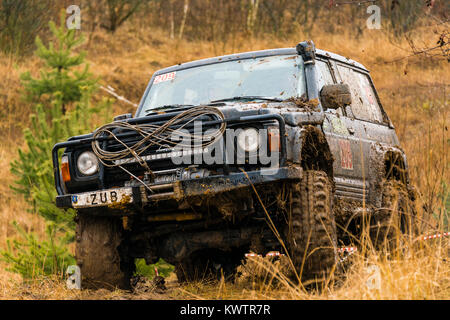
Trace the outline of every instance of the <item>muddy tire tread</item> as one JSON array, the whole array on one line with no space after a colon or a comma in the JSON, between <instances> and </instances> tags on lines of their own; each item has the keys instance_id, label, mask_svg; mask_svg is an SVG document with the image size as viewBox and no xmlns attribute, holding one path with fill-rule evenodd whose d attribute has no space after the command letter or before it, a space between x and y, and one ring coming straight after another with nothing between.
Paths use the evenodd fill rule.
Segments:
<instances>
[{"instance_id":1,"label":"muddy tire tread","mask_svg":"<svg viewBox=\"0 0 450 320\"><path fill-rule=\"evenodd\" d=\"M123 234L123 228L120 220L116 218L91 216L79 214L76 219L77 223L76 232L76 257L77 263L81 270L83 288L94 289L104 288L111 289L116 288L125 289L129 289L130 285L130 279L134 271L134 263L125 259L123 254L120 253L120 246L122 242Z\"/></svg>"},{"instance_id":2,"label":"muddy tire tread","mask_svg":"<svg viewBox=\"0 0 450 320\"><path fill-rule=\"evenodd\" d=\"M400 182L395 180L387 180L383 183L382 192L382 203L381 208L374 217L374 221L371 226L371 230L370 234L372 242L376 248L381 248L384 243L388 243L392 247L394 241L399 230L403 233L414 233L415 218L416 212L414 205L414 200L410 197L406 186ZM404 220L401 224L402 215Z\"/></svg>"},{"instance_id":3,"label":"muddy tire tread","mask_svg":"<svg viewBox=\"0 0 450 320\"><path fill-rule=\"evenodd\" d=\"M332 209L332 189L330 181L327 175L321 171L305 171L303 181L292 186L291 216L288 237L288 243L290 250L291 257L299 275L302 273L302 280L317 279L328 277L330 272L337 261L336 248L336 228L335 221ZM306 253L303 269L301 267Z\"/></svg>"}]
</instances>

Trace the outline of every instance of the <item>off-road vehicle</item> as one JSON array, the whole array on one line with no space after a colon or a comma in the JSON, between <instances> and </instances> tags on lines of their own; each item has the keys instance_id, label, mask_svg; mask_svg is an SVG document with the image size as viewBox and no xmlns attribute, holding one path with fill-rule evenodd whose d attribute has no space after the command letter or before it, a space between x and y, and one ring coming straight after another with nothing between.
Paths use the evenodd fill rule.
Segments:
<instances>
[{"instance_id":1,"label":"off-road vehicle","mask_svg":"<svg viewBox=\"0 0 450 320\"><path fill-rule=\"evenodd\" d=\"M275 250L286 254L291 260L298 280L324 280L337 264L337 247L357 240L365 221L370 225L370 236L375 244L389 238L396 226L407 232L412 224L414 193L410 190L406 159L391 122L383 109L368 70L361 64L333 53L316 49L311 41L299 43L296 47L235 54L181 64L160 70L153 75L134 116L130 114L120 116L91 134L74 137L53 147L53 159L58 207L77 209L76 258L81 270L83 285L129 287L137 258L144 258L147 264L155 263L161 258L175 266L179 281L190 281L206 275L232 276L247 252L262 254Z\"/></svg>"}]
</instances>

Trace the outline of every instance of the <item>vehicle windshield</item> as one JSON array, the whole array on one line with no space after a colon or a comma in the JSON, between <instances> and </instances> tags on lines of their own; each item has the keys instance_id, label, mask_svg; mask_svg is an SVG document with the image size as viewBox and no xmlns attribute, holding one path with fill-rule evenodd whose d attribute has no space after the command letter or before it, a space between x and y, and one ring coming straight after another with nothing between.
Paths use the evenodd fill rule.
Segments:
<instances>
[{"instance_id":1,"label":"vehicle windshield","mask_svg":"<svg viewBox=\"0 0 450 320\"><path fill-rule=\"evenodd\" d=\"M280 55L223 62L181 70L156 76L146 97L140 114L143 116L152 110L164 107L177 107L185 105L199 105L206 104L219 100L240 97L260 97L284 100L293 97L301 97L306 91L303 60L299 55Z\"/></svg>"}]
</instances>

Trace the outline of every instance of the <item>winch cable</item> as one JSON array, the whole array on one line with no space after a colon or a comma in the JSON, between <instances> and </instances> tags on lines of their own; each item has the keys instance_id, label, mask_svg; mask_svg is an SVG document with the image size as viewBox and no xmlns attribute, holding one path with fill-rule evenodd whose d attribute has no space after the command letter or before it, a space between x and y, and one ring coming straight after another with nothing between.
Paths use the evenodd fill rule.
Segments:
<instances>
[{"instance_id":1,"label":"winch cable","mask_svg":"<svg viewBox=\"0 0 450 320\"><path fill-rule=\"evenodd\" d=\"M122 165L134 159L145 169L147 174L154 175L146 161L141 155L151 147L156 145L162 147L174 147L191 148L193 143L194 147L201 147L202 149L214 143L216 139L222 137L226 129L225 117L219 109L206 106L198 106L180 113L175 116L162 125L148 124L131 124L127 122L115 122L107 124L97 129L93 134L92 149L101 163L107 167L118 167L128 174L132 174L128 170L124 169ZM205 116L212 116L221 121L219 128L217 130L203 134L190 133L184 130L188 125ZM131 145L129 145L119 137L117 131L135 132L143 138ZM108 151L99 140L105 137L110 137L120 144L122 148L116 151ZM170 138L176 135L182 142L177 142ZM136 179L142 183L148 188L148 186L140 179ZM116 162L125 158L125 162ZM184 138L188 138L187 142Z\"/></svg>"},{"instance_id":2,"label":"winch cable","mask_svg":"<svg viewBox=\"0 0 450 320\"><path fill-rule=\"evenodd\" d=\"M117 166L121 169L127 173L132 177L142 184L143 186L153 194L154 192L147 184L138 177L123 167L121 166Z\"/></svg>"}]
</instances>

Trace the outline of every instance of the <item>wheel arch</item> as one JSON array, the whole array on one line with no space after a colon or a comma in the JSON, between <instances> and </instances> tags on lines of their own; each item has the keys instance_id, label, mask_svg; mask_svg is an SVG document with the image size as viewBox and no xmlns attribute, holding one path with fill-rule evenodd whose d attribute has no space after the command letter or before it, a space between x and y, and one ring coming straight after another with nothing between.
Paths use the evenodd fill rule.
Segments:
<instances>
[{"instance_id":1,"label":"wheel arch","mask_svg":"<svg viewBox=\"0 0 450 320\"><path fill-rule=\"evenodd\" d=\"M384 179L389 180L394 180L402 182L404 185L408 185L409 183L408 167L406 157L403 151L399 149L394 148L390 148L385 151L383 156L384 172Z\"/></svg>"},{"instance_id":2,"label":"wheel arch","mask_svg":"<svg viewBox=\"0 0 450 320\"><path fill-rule=\"evenodd\" d=\"M333 164L334 158L332 154L327 140L323 132L318 128L311 125L302 128L302 137L300 159L301 167L305 170L315 170L324 171L330 179L333 182Z\"/></svg>"}]
</instances>

